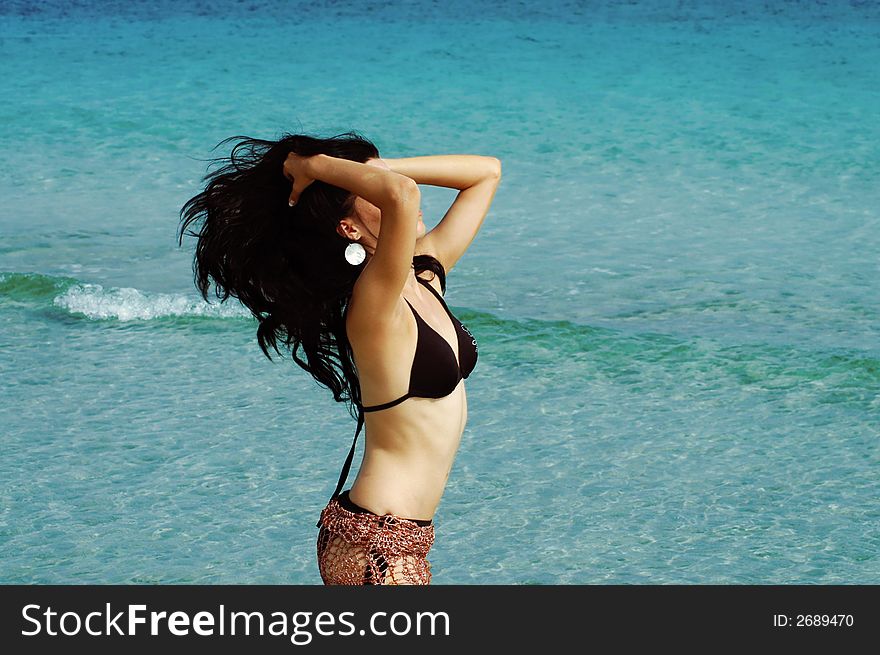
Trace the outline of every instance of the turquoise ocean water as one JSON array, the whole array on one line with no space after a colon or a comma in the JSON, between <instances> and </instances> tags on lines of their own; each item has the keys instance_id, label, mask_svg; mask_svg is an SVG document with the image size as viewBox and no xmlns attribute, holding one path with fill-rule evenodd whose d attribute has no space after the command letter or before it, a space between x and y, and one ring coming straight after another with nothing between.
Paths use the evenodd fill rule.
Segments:
<instances>
[{"instance_id":1,"label":"turquoise ocean water","mask_svg":"<svg viewBox=\"0 0 880 655\"><path fill-rule=\"evenodd\" d=\"M480 342L480 361L468 382L469 422L436 519L437 539L431 554L435 584L700 583L880 583L880 218L880 5L872 2L551 2L269 3L248 0L240 3L0 2L0 583L320 583L314 555L317 516L333 489L355 427L344 407L289 360L267 361L256 344L254 323L240 306L206 306L191 283L192 239L176 244L177 211L197 190L213 145L234 133L273 139L285 131L330 135L356 128L390 157L462 152L498 156L505 175L482 231L450 276L447 300ZM455 191L423 186L425 221L431 228L452 201Z\"/></svg>"}]
</instances>

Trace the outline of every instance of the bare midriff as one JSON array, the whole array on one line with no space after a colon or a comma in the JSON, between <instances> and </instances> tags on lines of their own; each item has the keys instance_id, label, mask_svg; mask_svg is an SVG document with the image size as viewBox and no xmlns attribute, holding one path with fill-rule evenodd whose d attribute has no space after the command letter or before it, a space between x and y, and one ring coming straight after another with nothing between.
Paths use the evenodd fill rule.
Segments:
<instances>
[{"instance_id":1,"label":"bare midriff","mask_svg":"<svg viewBox=\"0 0 880 655\"><path fill-rule=\"evenodd\" d=\"M460 442L467 420L467 400L463 379L451 394L437 399L412 397L391 408L365 414L365 451L362 464L350 492L351 501L378 515L391 514L407 518L428 520L432 519L442 497Z\"/></svg>"}]
</instances>

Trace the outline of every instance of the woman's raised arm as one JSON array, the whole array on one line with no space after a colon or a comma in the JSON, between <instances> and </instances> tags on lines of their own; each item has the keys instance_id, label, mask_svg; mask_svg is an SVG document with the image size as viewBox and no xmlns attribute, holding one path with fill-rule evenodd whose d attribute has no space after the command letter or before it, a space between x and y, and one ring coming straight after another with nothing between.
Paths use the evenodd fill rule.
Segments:
<instances>
[{"instance_id":1,"label":"woman's raised arm","mask_svg":"<svg viewBox=\"0 0 880 655\"><path fill-rule=\"evenodd\" d=\"M439 223L420 240L420 250L434 256L443 266L447 273L451 270L470 245L481 227L490 207L501 178L501 162L498 158L475 155L433 155L428 156L392 159L383 159L392 170L412 178L416 183L456 188L460 191L455 200Z\"/></svg>"}]
</instances>

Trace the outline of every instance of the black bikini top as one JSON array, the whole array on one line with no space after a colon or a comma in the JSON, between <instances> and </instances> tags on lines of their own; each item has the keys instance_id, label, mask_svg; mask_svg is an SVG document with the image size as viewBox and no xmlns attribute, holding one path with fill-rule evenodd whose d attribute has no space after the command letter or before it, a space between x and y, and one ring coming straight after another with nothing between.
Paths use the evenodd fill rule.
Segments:
<instances>
[{"instance_id":1,"label":"black bikini top","mask_svg":"<svg viewBox=\"0 0 880 655\"><path fill-rule=\"evenodd\" d=\"M462 379L466 379L475 367L478 354L477 342L471 333L450 311L443 298L428 281L416 276L417 280L429 289L441 303L456 329L458 345L458 360L446 339L423 320L407 300L416 320L418 330L417 345L410 372L409 391L399 398L384 404L366 407L358 406L358 423L353 443L341 473L333 498L338 496L347 478L354 455L357 439L364 423L364 412L383 410L394 406L411 397L439 398L451 394Z\"/></svg>"},{"instance_id":2,"label":"black bikini top","mask_svg":"<svg viewBox=\"0 0 880 655\"><path fill-rule=\"evenodd\" d=\"M407 300L418 327L417 347L411 367L409 389L407 393L395 400L379 405L363 407L364 412L377 411L392 407L411 397L439 398L449 395L457 386L461 379L466 379L476 364L478 353L477 343L473 336L467 329L450 311L443 298L429 282L417 276L416 279L429 289L439 300L449 316L457 332L458 359L446 339L426 323Z\"/></svg>"}]
</instances>

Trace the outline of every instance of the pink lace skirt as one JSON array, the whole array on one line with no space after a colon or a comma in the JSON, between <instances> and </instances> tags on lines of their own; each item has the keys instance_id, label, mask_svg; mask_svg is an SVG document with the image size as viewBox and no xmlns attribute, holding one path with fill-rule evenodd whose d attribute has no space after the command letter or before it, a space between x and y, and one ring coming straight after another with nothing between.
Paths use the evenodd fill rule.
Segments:
<instances>
[{"instance_id":1,"label":"pink lace skirt","mask_svg":"<svg viewBox=\"0 0 880 655\"><path fill-rule=\"evenodd\" d=\"M430 564L426 558L434 540L434 522L409 519L390 514L379 516L353 503L345 491L328 503L321 513L317 543L317 558L322 581L327 585L429 585L431 579Z\"/></svg>"}]
</instances>

